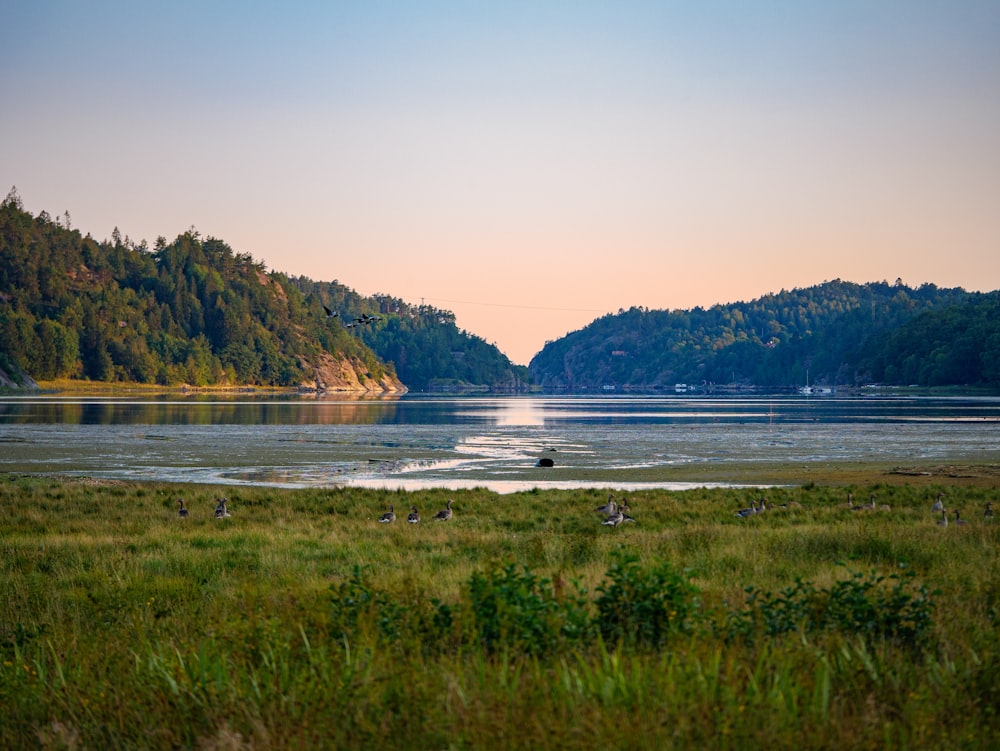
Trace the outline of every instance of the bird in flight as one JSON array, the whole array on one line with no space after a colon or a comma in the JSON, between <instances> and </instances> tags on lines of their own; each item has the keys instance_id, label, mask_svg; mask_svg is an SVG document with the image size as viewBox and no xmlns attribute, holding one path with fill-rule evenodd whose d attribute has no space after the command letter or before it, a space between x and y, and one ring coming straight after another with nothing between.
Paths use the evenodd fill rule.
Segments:
<instances>
[{"instance_id":1,"label":"bird in flight","mask_svg":"<svg viewBox=\"0 0 1000 751\"><path fill-rule=\"evenodd\" d=\"M333 311L326 306L324 304L323 306L325 313L327 319L334 318L339 316L339 311Z\"/></svg>"}]
</instances>

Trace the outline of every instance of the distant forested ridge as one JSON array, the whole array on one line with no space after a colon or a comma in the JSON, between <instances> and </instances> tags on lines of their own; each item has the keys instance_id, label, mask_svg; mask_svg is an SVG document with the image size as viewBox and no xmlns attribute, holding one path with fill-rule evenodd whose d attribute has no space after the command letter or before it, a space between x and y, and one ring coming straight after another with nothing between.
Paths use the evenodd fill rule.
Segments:
<instances>
[{"instance_id":1,"label":"distant forested ridge","mask_svg":"<svg viewBox=\"0 0 1000 751\"><path fill-rule=\"evenodd\" d=\"M837 280L812 287L765 295L753 301L674 311L634 308L603 316L582 329L547 344L528 365L535 382L548 389L588 390L629 389L673 389L676 383L708 389L719 387L782 389L804 386L854 386L875 382L894 385L945 386L950 384L1000 387L1000 293L970 293L958 288L943 289L929 283L912 289L901 282L857 284Z\"/></svg>"},{"instance_id":2,"label":"distant forested ridge","mask_svg":"<svg viewBox=\"0 0 1000 751\"><path fill-rule=\"evenodd\" d=\"M116 228L110 241L99 242L72 229L69 214L54 218L43 211L36 218L25 211L14 189L0 205L0 373L6 373L8 384L63 378L153 384L292 386L347 391L405 391L396 369L367 344L386 340L390 351L408 352L380 332L403 330L416 319L426 320L424 328L435 328L426 316L405 316L406 322L393 322L400 314L393 311L362 332L346 328L339 319L326 319L322 303L342 308L345 315L378 310L382 301L364 298L336 283L322 284L268 270L248 254L236 253L220 239L202 237L192 229L169 243L161 236L152 249L122 237ZM451 364L467 362L472 368L443 367L434 375L468 383L509 386L512 379L510 363L496 348L455 329L453 319L424 334L426 348L434 353L436 341L445 342ZM415 382L429 379L420 368L412 368ZM411 346L411 360L418 360L420 349ZM492 361L494 369L479 367L480 360ZM434 321L451 314L435 311Z\"/></svg>"},{"instance_id":3,"label":"distant forested ridge","mask_svg":"<svg viewBox=\"0 0 1000 751\"><path fill-rule=\"evenodd\" d=\"M473 334L457 327L454 313L427 305L413 305L384 293L365 298L336 282L316 282L304 277L294 277L290 280L306 295L318 297L346 323L364 314L378 315L380 321L356 327L357 336L383 360L392 364L400 378L409 388L420 391L437 390L465 390L477 387L494 391L520 391L526 389L530 377L526 366L516 366L496 346Z\"/></svg>"}]
</instances>

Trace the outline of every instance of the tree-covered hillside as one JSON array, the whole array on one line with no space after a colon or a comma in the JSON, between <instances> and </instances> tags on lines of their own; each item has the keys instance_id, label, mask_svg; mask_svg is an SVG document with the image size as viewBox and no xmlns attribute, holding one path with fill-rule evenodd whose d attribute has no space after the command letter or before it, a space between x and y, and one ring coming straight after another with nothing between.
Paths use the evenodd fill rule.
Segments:
<instances>
[{"instance_id":1,"label":"tree-covered hillside","mask_svg":"<svg viewBox=\"0 0 1000 751\"><path fill-rule=\"evenodd\" d=\"M426 305L414 306L400 299L380 294L366 299L336 282L326 283L299 277L291 280L304 294L317 297L347 323L363 315L377 315L380 320L354 327L358 337L385 361L392 364L400 378L409 388L420 391L461 389L473 387L488 387L494 391L518 391L524 389L529 379L528 368L514 364L494 346L479 337L457 327L453 312Z\"/></svg>"},{"instance_id":2,"label":"tree-covered hillside","mask_svg":"<svg viewBox=\"0 0 1000 751\"><path fill-rule=\"evenodd\" d=\"M70 378L153 384L245 384L291 386L312 381L323 354L348 363L365 379L378 384L393 374L367 347L337 327L325 326L319 302L307 300L281 273L268 273L248 255L236 253L220 239L203 239L192 229L169 244L161 237L151 251L114 232L110 242L100 243L70 228L68 217L54 220L44 211L35 218L24 211L14 192L0 206L0 354L36 379Z\"/></svg>"},{"instance_id":3,"label":"tree-covered hillside","mask_svg":"<svg viewBox=\"0 0 1000 751\"><path fill-rule=\"evenodd\" d=\"M13 189L0 206L0 369L16 380L68 378L153 384L315 386L323 388L380 390L454 384L509 390L522 386L528 369L515 367L495 346L456 328L452 313L431 308L414 308L390 297L365 298L344 285L269 272L249 255L238 253L217 238L202 238L193 228L170 243L159 237L153 249L114 232L110 241L99 242L72 229L68 213L54 219L44 211L33 218ZM379 313L380 321L354 328L344 324L365 313ZM323 303L341 314L328 320Z\"/></svg>"},{"instance_id":4,"label":"tree-covered hillside","mask_svg":"<svg viewBox=\"0 0 1000 751\"><path fill-rule=\"evenodd\" d=\"M854 385L875 380L891 383L998 385L996 360L1000 318L983 313L998 295L973 295L961 289L942 289L928 283L914 290L901 282L858 285L837 280L813 287L770 294L753 301L674 311L635 308L603 317L557 341L548 343L529 365L534 380L547 389L672 389L677 382L698 386L738 385L765 388L789 388L806 384L834 386ZM951 328L939 327L956 335L966 317L975 320L977 336L920 338L936 322L949 321ZM925 324L916 316L932 312L940 316ZM925 367L922 361L933 353L937 367Z\"/></svg>"}]
</instances>

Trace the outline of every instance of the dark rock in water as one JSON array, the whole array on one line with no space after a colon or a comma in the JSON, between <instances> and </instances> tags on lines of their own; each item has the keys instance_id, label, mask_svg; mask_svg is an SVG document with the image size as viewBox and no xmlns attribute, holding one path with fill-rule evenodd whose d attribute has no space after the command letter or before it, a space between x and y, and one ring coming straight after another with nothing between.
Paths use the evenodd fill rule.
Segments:
<instances>
[{"instance_id":1,"label":"dark rock in water","mask_svg":"<svg viewBox=\"0 0 1000 751\"><path fill-rule=\"evenodd\" d=\"M540 458L537 462L535 466L540 467L553 467L554 463L552 459L547 457L543 458Z\"/></svg>"}]
</instances>

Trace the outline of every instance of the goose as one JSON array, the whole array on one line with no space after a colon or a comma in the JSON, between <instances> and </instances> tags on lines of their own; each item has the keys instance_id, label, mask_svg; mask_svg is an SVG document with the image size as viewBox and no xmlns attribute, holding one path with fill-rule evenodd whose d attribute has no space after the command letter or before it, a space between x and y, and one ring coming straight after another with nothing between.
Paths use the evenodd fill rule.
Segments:
<instances>
[{"instance_id":1,"label":"goose","mask_svg":"<svg viewBox=\"0 0 1000 751\"><path fill-rule=\"evenodd\" d=\"M783 504L779 504L778 508L786 510L793 509L801 509L802 505L798 502L793 500Z\"/></svg>"},{"instance_id":2,"label":"goose","mask_svg":"<svg viewBox=\"0 0 1000 751\"><path fill-rule=\"evenodd\" d=\"M865 511L874 510L876 507L875 499L875 495L871 493L869 503L861 505L853 506L849 507L851 511Z\"/></svg>"},{"instance_id":3,"label":"goose","mask_svg":"<svg viewBox=\"0 0 1000 751\"><path fill-rule=\"evenodd\" d=\"M325 312L326 319L334 318L339 316L339 311L333 311L326 306L322 305Z\"/></svg>"},{"instance_id":4,"label":"goose","mask_svg":"<svg viewBox=\"0 0 1000 751\"><path fill-rule=\"evenodd\" d=\"M181 497L178 501L179 507L178 514L180 518L187 518L189 515L189 510L184 506L184 501Z\"/></svg>"},{"instance_id":5,"label":"goose","mask_svg":"<svg viewBox=\"0 0 1000 751\"><path fill-rule=\"evenodd\" d=\"M942 508L941 515L941 519L937 520L936 523L938 526L947 527L948 525L948 521L946 511Z\"/></svg>"},{"instance_id":6,"label":"goose","mask_svg":"<svg viewBox=\"0 0 1000 751\"><path fill-rule=\"evenodd\" d=\"M758 514L758 509L756 501L751 501L750 507L744 508L739 510L735 512L735 516L742 518L747 518L754 515Z\"/></svg>"},{"instance_id":7,"label":"goose","mask_svg":"<svg viewBox=\"0 0 1000 751\"><path fill-rule=\"evenodd\" d=\"M217 504L214 513L215 518L229 518L230 514L227 507L227 500L225 497L217 498Z\"/></svg>"},{"instance_id":8,"label":"goose","mask_svg":"<svg viewBox=\"0 0 1000 751\"><path fill-rule=\"evenodd\" d=\"M416 506L411 506L411 510L407 517L407 523L414 524L419 523L420 519L418 510Z\"/></svg>"},{"instance_id":9,"label":"goose","mask_svg":"<svg viewBox=\"0 0 1000 751\"><path fill-rule=\"evenodd\" d=\"M757 510L757 514L763 513L767 510L766 503L767 498L763 497L760 500Z\"/></svg>"},{"instance_id":10,"label":"goose","mask_svg":"<svg viewBox=\"0 0 1000 751\"><path fill-rule=\"evenodd\" d=\"M630 509L627 503L622 505L620 510L622 515L622 523L628 522L631 523L637 523L635 519L628 513Z\"/></svg>"},{"instance_id":11,"label":"goose","mask_svg":"<svg viewBox=\"0 0 1000 751\"><path fill-rule=\"evenodd\" d=\"M449 499L446 504L446 508L436 513L433 519L437 521L447 521L451 519L453 515L452 508L453 499Z\"/></svg>"},{"instance_id":12,"label":"goose","mask_svg":"<svg viewBox=\"0 0 1000 751\"><path fill-rule=\"evenodd\" d=\"M939 492L936 500L932 506L931 511L935 513L940 512L944 510L944 506L943 502L944 492Z\"/></svg>"},{"instance_id":13,"label":"goose","mask_svg":"<svg viewBox=\"0 0 1000 751\"><path fill-rule=\"evenodd\" d=\"M602 514L607 515L611 513L615 510L616 505L613 499L613 494L609 494L607 503L595 508L595 511Z\"/></svg>"},{"instance_id":14,"label":"goose","mask_svg":"<svg viewBox=\"0 0 1000 751\"><path fill-rule=\"evenodd\" d=\"M624 521L624 515L620 507L615 509L608 516L602 523L602 525L616 527Z\"/></svg>"},{"instance_id":15,"label":"goose","mask_svg":"<svg viewBox=\"0 0 1000 751\"><path fill-rule=\"evenodd\" d=\"M969 522L960 518L960 513L957 509L954 511L955 517L955 525L965 525Z\"/></svg>"},{"instance_id":16,"label":"goose","mask_svg":"<svg viewBox=\"0 0 1000 751\"><path fill-rule=\"evenodd\" d=\"M389 510L382 514L378 520L379 523L392 523L396 520L396 516L394 512L394 505L389 505Z\"/></svg>"},{"instance_id":17,"label":"goose","mask_svg":"<svg viewBox=\"0 0 1000 751\"><path fill-rule=\"evenodd\" d=\"M994 512L992 506L992 501L990 501L985 504L984 511L984 520L989 521L993 521L994 517Z\"/></svg>"},{"instance_id":18,"label":"goose","mask_svg":"<svg viewBox=\"0 0 1000 751\"><path fill-rule=\"evenodd\" d=\"M850 510L857 510L853 503L853 493L849 492L847 498L847 508Z\"/></svg>"}]
</instances>

